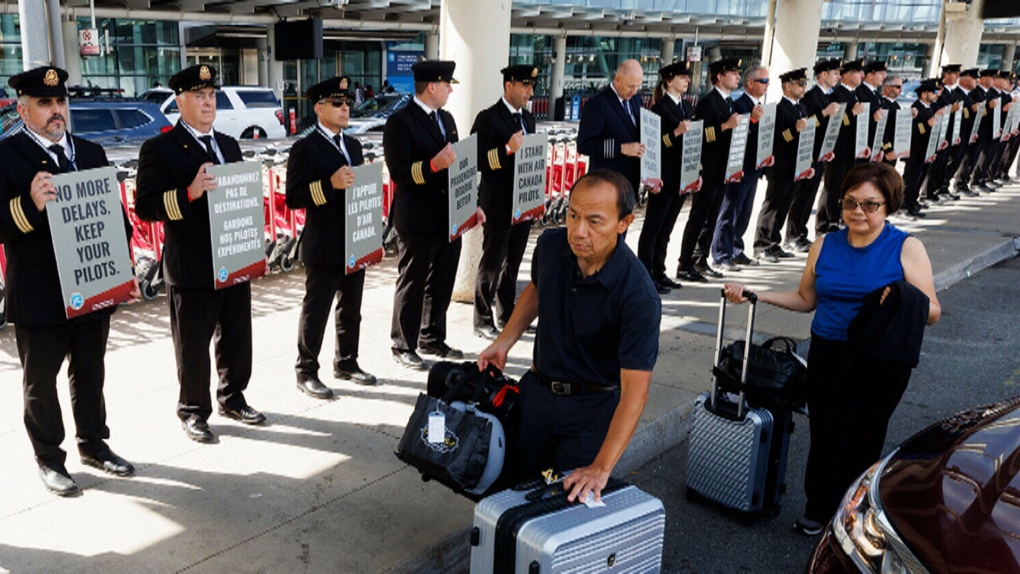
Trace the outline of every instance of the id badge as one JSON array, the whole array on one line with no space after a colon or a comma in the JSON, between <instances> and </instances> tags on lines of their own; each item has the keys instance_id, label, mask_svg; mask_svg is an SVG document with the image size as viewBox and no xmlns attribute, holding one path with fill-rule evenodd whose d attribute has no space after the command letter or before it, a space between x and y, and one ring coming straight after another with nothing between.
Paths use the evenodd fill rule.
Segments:
<instances>
[{"instance_id":1,"label":"id badge","mask_svg":"<svg viewBox=\"0 0 1020 574\"><path fill-rule=\"evenodd\" d=\"M443 443L445 440L445 415L441 412L436 411L429 414L428 423L428 442L434 444Z\"/></svg>"}]
</instances>

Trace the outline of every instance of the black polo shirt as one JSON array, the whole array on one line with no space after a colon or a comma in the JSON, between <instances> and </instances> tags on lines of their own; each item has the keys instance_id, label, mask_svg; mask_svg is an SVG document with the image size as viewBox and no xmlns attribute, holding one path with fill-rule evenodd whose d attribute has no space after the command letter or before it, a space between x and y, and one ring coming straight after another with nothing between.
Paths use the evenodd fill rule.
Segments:
<instances>
[{"instance_id":1,"label":"black polo shirt","mask_svg":"<svg viewBox=\"0 0 1020 574\"><path fill-rule=\"evenodd\" d=\"M657 359L661 313L661 301L647 271L624 241L620 241L606 264L589 278L583 278L568 241L566 228L548 229L539 237L532 261L531 280L538 288L538 307L539 326L534 349L534 364L549 379L566 382L581 382L609 386L620 385L620 369L652 371Z\"/></svg>"}]
</instances>

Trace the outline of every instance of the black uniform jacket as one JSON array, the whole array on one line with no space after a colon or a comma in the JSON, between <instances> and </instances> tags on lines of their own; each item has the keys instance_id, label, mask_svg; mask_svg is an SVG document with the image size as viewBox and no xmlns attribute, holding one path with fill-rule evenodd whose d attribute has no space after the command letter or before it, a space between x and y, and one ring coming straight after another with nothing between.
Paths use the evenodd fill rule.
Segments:
<instances>
[{"instance_id":1,"label":"black uniform jacket","mask_svg":"<svg viewBox=\"0 0 1020 574\"><path fill-rule=\"evenodd\" d=\"M395 189L390 216L397 231L401 233L427 233L446 232L448 227L448 169L432 173L430 162L448 143L455 143L459 139L456 125L452 115L441 108L438 112L446 131L445 138L436 121L430 118L418 104L413 101L396 112L388 119L384 128L384 151L386 164Z\"/></svg>"},{"instance_id":2,"label":"black uniform jacket","mask_svg":"<svg viewBox=\"0 0 1020 574\"><path fill-rule=\"evenodd\" d=\"M508 224L512 219L513 187L517 154L507 154L506 145L512 135L522 129L520 122L515 119L501 97L494 105L478 113L471 128L471 134L477 134L478 159L481 181L479 203L488 218ZM524 109L522 115L528 136L536 133L535 120L530 111Z\"/></svg>"},{"instance_id":3,"label":"black uniform jacket","mask_svg":"<svg viewBox=\"0 0 1020 574\"><path fill-rule=\"evenodd\" d=\"M207 194L193 201L188 201L188 189L203 163L211 162L204 146L195 139L179 121L173 129L146 141L140 150L137 180L136 214L143 220L164 222L165 237L162 262L164 275L168 285L179 287L214 287L210 225ZM216 142L227 164L243 160L238 143L229 136L215 132Z\"/></svg>"},{"instance_id":4,"label":"black uniform jacket","mask_svg":"<svg viewBox=\"0 0 1020 574\"><path fill-rule=\"evenodd\" d=\"M848 89L845 85L839 84L833 90L830 101L838 103L846 103L846 108L842 118L843 125L840 129L835 148L836 161L852 161L855 156L855 148L857 123L858 117L854 115L852 109L858 101L856 94Z\"/></svg>"},{"instance_id":5,"label":"black uniform jacket","mask_svg":"<svg viewBox=\"0 0 1020 574\"><path fill-rule=\"evenodd\" d=\"M882 108L882 99L876 90L873 89L867 84L863 82L855 89L855 94L858 100L870 104L868 115L869 127L869 148L871 142L874 142L875 134L877 127L877 122L874 118L875 112ZM874 149L871 153L875 153Z\"/></svg>"},{"instance_id":6,"label":"black uniform jacket","mask_svg":"<svg viewBox=\"0 0 1020 574\"><path fill-rule=\"evenodd\" d=\"M799 133L796 125L798 120L805 117L805 113L801 104L792 102L789 98L783 97L777 106L775 136L773 147L774 163L771 176L779 181L791 182L797 174L796 169L797 152L799 145ZM805 130L813 129L814 125L809 122Z\"/></svg>"},{"instance_id":7,"label":"black uniform jacket","mask_svg":"<svg viewBox=\"0 0 1020 574\"><path fill-rule=\"evenodd\" d=\"M993 88L987 90L979 85L971 93L973 101L983 103L979 111L980 117L979 135L978 140L981 143L991 142L993 131L992 127L993 113L992 108L989 107L989 102L998 98L998 91Z\"/></svg>"},{"instance_id":8,"label":"black uniform jacket","mask_svg":"<svg viewBox=\"0 0 1020 574\"><path fill-rule=\"evenodd\" d=\"M53 325L67 322L65 307L46 210L39 212L30 196L31 183L38 172L61 173L49 154L27 134L20 132L0 142L0 240L4 243L7 260L6 278L7 300L6 313L11 322L27 325ZM70 135L75 151L75 165L79 171L109 166L104 149L97 144ZM85 320L111 315L115 309L111 308L84 315L71 321ZM133 232L125 213L124 220L128 242Z\"/></svg>"},{"instance_id":9,"label":"black uniform jacket","mask_svg":"<svg viewBox=\"0 0 1020 574\"><path fill-rule=\"evenodd\" d=\"M584 106L578 130L577 146L578 152L590 156L590 170L606 168L619 172L633 185L640 182L640 158L626 156L621 153L621 144L641 141L639 128L641 103L637 95L626 101L634 121L627 114L616 93L611 86L607 86L589 99Z\"/></svg>"},{"instance_id":10,"label":"black uniform jacket","mask_svg":"<svg viewBox=\"0 0 1020 574\"><path fill-rule=\"evenodd\" d=\"M808 119L809 127L813 122L816 129L813 157L817 161L828 125L829 117L823 115L822 112L831 102L830 95L823 92L820 86L816 85L809 89L800 102L803 107Z\"/></svg>"},{"instance_id":11,"label":"black uniform jacket","mask_svg":"<svg viewBox=\"0 0 1020 574\"><path fill-rule=\"evenodd\" d=\"M946 141L951 144L958 134L954 134L953 129L954 124L952 118L952 105L956 103L957 98L954 90L947 89L943 89L932 108L936 110L944 108L948 108L946 112L947 116L947 121L951 121L946 134Z\"/></svg>"},{"instance_id":12,"label":"black uniform jacket","mask_svg":"<svg viewBox=\"0 0 1020 574\"><path fill-rule=\"evenodd\" d=\"M693 119L693 108L690 103L682 99L677 105L669 95L663 95L661 99L652 106L651 111L659 115L662 134L661 160L660 162L662 179L664 185L663 192L673 192L678 191L682 170L682 161L683 143L685 135L675 136L674 132L681 121Z\"/></svg>"},{"instance_id":13,"label":"black uniform jacket","mask_svg":"<svg viewBox=\"0 0 1020 574\"><path fill-rule=\"evenodd\" d=\"M332 188L331 177L336 170L348 163L339 148L317 129L292 146L287 165L286 204L291 209L306 208L306 221L299 250L299 260L306 265L324 265L343 266L345 257L346 190ZM363 165L362 145L356 139L343 135L343 142L351 158L352 166Z\"/></svg>"},{"instance_id":14,"label":"black uniform jacket","mask_svg":"<svg viewBox=\"0 0 1020 574\"><path fill-rule=\"evenodd\" d=\"M972 108L974 101L970 95L973 91L969 93L959 86L955 90L955 98L963 104L962 110L963 116L961 123L961 145L966 145L970 143L970 138L973 128L975 118L980 112L979 110L976 115Z\"/></svg>"},{"instance_id":15,"label":"black uniform jacket","mask_svg":"<svg viewBox=\"0 0 1020 574\"><path fill-rule=\"evenodd\" d=\"M898 113L910 113L910 109L902 110L898 102L889 99L883 96L881 99L881 104L883 109L887 110L888 118L883 136L882 147L883 153L887 153L893 150L895 135L895 130L896 118Z\"/></svg>"},{"instance_id":16,"label":"black uniform jacket","mask_svg":"<svg viewBox=\"0 0 1020 574\"><path fill-rule=\"evenodd\" d=\"M730 145L733 129L723 131L721 125L730 119L734 112L731 100L724 96L714 87L710 92L700 99L695 109L695 119L704 120L704 140L702 154L702 174L705 181L719 183L724 180Z\"/></svg>"},{"instance_id":17,"label":"black uniform jacket","mask_svg":"<svg viewBox=\"0 0 1020 574\"><path fill-rule=\"evenodd\" d=\"M935 109L924 105L918 100L911 106L918 110L918 114L913 120L913 127L911 139L911 148L909 161L916 162L924 162L927 158L927 150L931 134L932 126L929 125L928 120L934 116Z\"/></svg>"}]
</instances>

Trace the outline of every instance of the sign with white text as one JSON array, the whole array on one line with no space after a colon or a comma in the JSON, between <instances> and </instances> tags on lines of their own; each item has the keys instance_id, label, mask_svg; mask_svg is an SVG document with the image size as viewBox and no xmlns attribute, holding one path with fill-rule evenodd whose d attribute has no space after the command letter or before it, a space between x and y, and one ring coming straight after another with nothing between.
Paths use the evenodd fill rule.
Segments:
<instances>
[{"instance_id":1,"label":"sign with white text","mask_svg":"<svg viewBox=\"0 0 1020 574\"><path fill-rule=\"evenodd\" d=\"M889 119L890 114L890 110L883 110L883 113L877 122L875 135L873 139L871 148L873 161L881 161L884 157L884 152L882 148L884 141L884 136Z\"/></svg>"},{"instance_id":2,"label":"sign with white text","mask_svg":"<svg viewBox=\"0 0 1020 574\"><path fill-rule=\"evenodd\" d=\"M50 229L66 315L69 319L114 306L129 300L134 283L119 186L115 167L105 167L96 169L53 175L52 182L56 190L56 198L48 203L45 211Z\"/></svg>"},{"instance_id":3,"label":"sign with white text","mask_svg":"<svg viewBox=\"0 0 1020 574\"><path fill-rule=\"evenodd\" d=\"M835 147L847 108L847 103L839 103L835 114L830 117L819 153L819 162L824 157L834 151Z\"/></svg>"},{"instance_id":4,"label":"sign with white text","mask_svg":"<svg viewBox=\"0 0 1020 574\"><path fill-rule=\"evenodd\" d=\"M217 188L207 192L213 266L212 270L215 289L222 289L263 276L266 272L262 162L242 162L210 166L206 171L216 178Z\"/></svg>"},{"instance_id":5,"label":"sign with white text","mask_svg":"<svg viewBox=\"0 0 1020 574\"><path fill-rule=\"evenodd\" d=\"M704 134L704 121L700 120L690 121L690 125L683 137L682 160L680 187L680 194L690 193L695 186L700 176L701 166L702 145Z\"/></svg>"},{"instance_id":6,"label":"sign with white text","mask_svg":"<svg viewBox=\"0 0 1020 574\"><path fill-rule=\"evenodd\" d=\"M777 104L768 104L764 106L764 113L759 121L756 166L757 169L762 169L773 154L773 148L775 133L777 113Z\"/></svg>"},{"instance_id":7,"label":"sign with white text","mask_svg":"<svg viewBox=\"0 0 1020 574\"><path fill-rule=\"evenodd\" d=\"M945 115L934 116L935 122L930 128L928 144L926 149L925 162L932 162L937 153L940 140L940 135L944 122Z\"/></svg>"},{"instance_id":8,"label":"sign with white text","mask_svg":"<svg viewBox=\"0 0 1020 574\"><path fill-rule=\"evenodd\" d=\"M1000 140L1002 133L1002 113L1001 115L1002 106L1000 100L999 105L996 105L992 112L992 123L993 131L992 138L995 140Z\"/></svg>"},{"instance_id":9,"label":"sign with white text","mask_svg":"<svg viewBox=\"0 0 1020 574\"><path fill-rule=\"evenodd\" d=\"M953 114L952 137L953 139L951 143L953 145L959 145L962 141L961 131L963 111L962 108Z\"/></svg>"},{"instance_id":10,"label":"sign with white text","mask_svg":"<svg viewBox=\"0 0 1020 574\"><path fill-rule=\"evenodd\" d=\"M661 118L655 113L643 107L640 111L640 141L645 147L645 151L640 158L641 174L640 172L641 183L648 186L655 187L661 183Z\"/></svg>"},{"instance_id":11,"label":"sign with white text","mask_svg":"<svg viewBox=\"0 0 1020 574\"><path fill-rule=\"evenodd\" d=\"M869 146L869 132L871 115L870 110L871 106L870 102L860 102L864 109L857 117L855 140L855 158L869 157L869 154L865 154Z\"/></svg>"},{"instance_id":12,"label":"sign with white text","mask_svg":"<svg viewBox=\"0 0 1020 574\"><path fill-rule=\"evenodd\" d=\"M733 130L728 156L725 174L725 182L740 181L738 175L742 173L749 131L750 114L740 114L738 117L738 124Z\"/></svg>"},{"instance_id":13,"label":"sign with white text","mask_svg":"<svg viewBox=\"0 0 1020 574\"><path fill-rule=\"evenodd\" d=\"M345 246L346 274L352 274L380 262L384 253L382 242L383 168L382 161L354 167L354 184L346 189Z\"/></svg>"},{"instance_id":14,"label":"sign with white text","mask_svg":"<svg viewBox=\"0 0 1020 574\"><path fill-rule=\"evenodd\" d=\"M798 139L797 157L795 165L795 176L794 181L798 181L807 177L808 173L812 166L813 162L813 151L816 134L816 129L811 125L799 132Z\"/></svg>"},{"instance_id":15,"label":"sign with white text","mask_svg":"<svg viewBox=\"0 0 1020 574\"><path fill-rule=\"evenodd\" d=\"M449 241L452 242L477 224L477 199L478 181L477 148L477 136L473 135L452 145L456 158L453 164L448 167L449 233Z\"/></svg>"},{"instance_id":16,"label":"sign with white text","mask_svg":"<svg viewBox=\"0 0 1020 574\"><path fill-rule=\"evenodd\" d=\"M548 136L544 134L532 134L524 137L524 141L520 148L515 152L515 171L513 193L513 210L511 216L511 223L515 224L538 219L543 215L546 183L546 169L548 142Z\"/></svg>"},{"instance_id":17,"label":"sign with white text","mask_svg":"<svg viewBox=\"0 0 1020 574\"><path fill-rule=\"evenodd\" d=\"M895 123L893 148L899 158L906 158L910 156L911 141L913 126L913 115L911 109L900 109L896 110L894 119Z\"/></svg>"}]
</instances>

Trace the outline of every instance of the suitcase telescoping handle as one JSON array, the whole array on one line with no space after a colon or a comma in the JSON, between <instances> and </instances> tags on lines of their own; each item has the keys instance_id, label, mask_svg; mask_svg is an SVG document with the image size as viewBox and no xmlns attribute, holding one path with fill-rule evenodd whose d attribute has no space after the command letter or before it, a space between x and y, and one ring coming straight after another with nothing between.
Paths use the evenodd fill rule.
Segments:
<instances>
[{"instance_id":1,"label":"suitcase telescoping handle","mask_svg":"<svg viewBox=\"0 0 1020 574\"><path fill-rule=\"evenodd\" d=\"M741 371L740 390L737 408L737 419L743 419L745 404L745 397L744 388L746 384L750 350L757 304L758 300L757 296L753 291L743 290L742 295L750 302L747 323L744 350L744 357ZM721 296L715 353L713 366L718 368L723 346L723 340L725 320L725 313L727 300L725 290L721 289ZM711 393L711 405L715 409L718 390L718 378L714 377Z\"/></svg>"}]
</instances>

